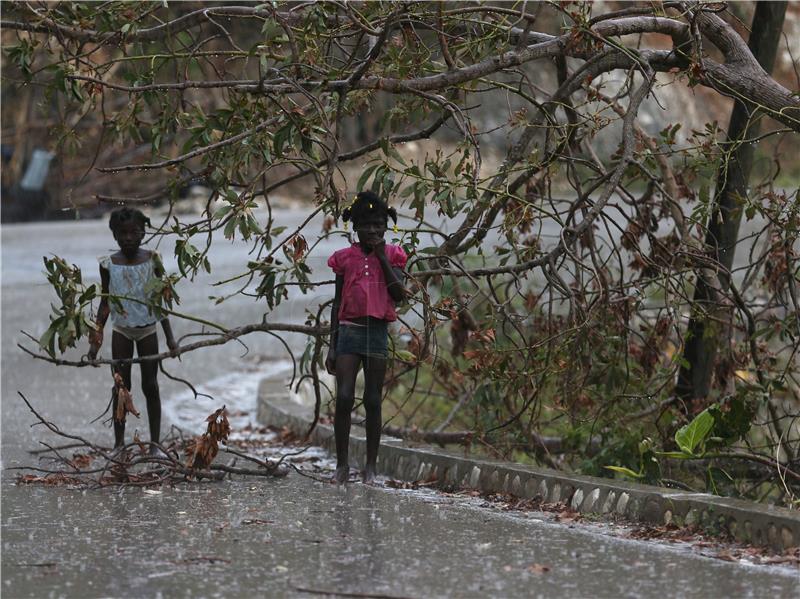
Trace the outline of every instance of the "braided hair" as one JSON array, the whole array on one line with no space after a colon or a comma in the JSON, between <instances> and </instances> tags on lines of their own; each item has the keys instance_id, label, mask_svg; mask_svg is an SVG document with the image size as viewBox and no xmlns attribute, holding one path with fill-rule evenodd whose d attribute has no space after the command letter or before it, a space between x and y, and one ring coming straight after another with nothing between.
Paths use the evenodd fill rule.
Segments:
<instances>
[{"instance_id":1,"label":"braided hair","mask_svg":"<svg viewBox=\"0 0 800 599\"><path fill-rule=\"evenodd\" d=\"M361 191L355 198L350 207L346 208L342 211L342 218L344 222L351 221L356 226L360 222L372 216L383 219L388 223L389 217L397 224L397 212L375 193L371 191Z\"/></svg>"},{"instance_id":2,"label":"braided hair","mask_svg":"<svg viewBox=\"0 0 800 599\"><path fill-rule=\"evenodd\" d=\"M146 226L151 226L150 220L139 210L134 208L124 207L114 210L111 214L109 221L109 227L112 232L115 232L121 225L133 221L143 232Z\"/></svg>"}]
</instances>

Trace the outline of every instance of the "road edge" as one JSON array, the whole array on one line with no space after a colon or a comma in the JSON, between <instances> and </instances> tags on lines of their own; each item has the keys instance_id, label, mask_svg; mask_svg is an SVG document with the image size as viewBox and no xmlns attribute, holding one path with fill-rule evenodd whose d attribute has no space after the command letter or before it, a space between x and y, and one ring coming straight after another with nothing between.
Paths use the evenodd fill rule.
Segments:
<instances>
[{"instance_id":1,"label":"road edge","mask_svg":"<svg viewBox=\"0 0 800 599\"><path fill-rule=\"evenodd\" d=\"M427 445L407 442L383 435L377 468L380 474L405 481L435 481L442 486L473 489L488 493L501 492L522 498L539 498L549 502L561 502L580 512L652 524L698 525L711 535L729 534L738 541L783 550L800 545L800 512L702 493L695 493L603 478L565 473L553 470L514 463L468 457ZM313 401L307 388L301 386L299 395L291 392L285 372L261 379L258 390L257 419L261 424L288 429L298 435L305 436L313 419ZM362 464L365 458L366 442L363 429L354 425L351 435L349 453L352 467ZM334 453L333 427L318 423L308 440Z\"/></svg>"}]
</instances>

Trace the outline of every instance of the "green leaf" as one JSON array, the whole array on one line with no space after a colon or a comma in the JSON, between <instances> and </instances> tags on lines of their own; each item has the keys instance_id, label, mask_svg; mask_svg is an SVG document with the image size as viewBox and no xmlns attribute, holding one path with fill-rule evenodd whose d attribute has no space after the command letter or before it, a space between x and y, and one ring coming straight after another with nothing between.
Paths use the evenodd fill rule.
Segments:
<instances>
[{"instance_id":1,"label":"green leaf","mask_svg":"<svg viewBox=\"0 0 800 599\"><path fill-rule=\"evenodd\" d=\"M54 354L53 347L53 341L55 333L54 322L45 332L39 339L39 345L43 350L47 351L52 355Z\"/></svg>"},{"instance_id":2,"label":"green leaf","mask_svg":"<svg viewBox=\"0 0 800 599\"><path fill-rule=\"evenodd\" d=\"M274 154L279 157L283 157L283 146L289 138L291 134L293 126L292 122L288 124L276 132L273 142L274 150Z\"/></svg>"},{"instance_id":3,"label":"green leaf","mask_svg":"<svg viewBox=\"0 0 800 599\"><path fill-rule=\"evenodd\" d=\"M214 213L212 219L221 219L229 213L234 207L230 204L225 204L216 211Z\"/></svg>"},{"instance_id":4,"label":"green leaf","mask_svg":"<svg viewBox=\"0 0 800 599\"><path fill-rule=\"evenodd\" d=\"M249 229L256 234L261 235L263 231L258 223L257 219L251 214L247 214L247 218Z\"/></svg>"},{"instance_id":5,"label":"green leaf","mask_svg":"<svg viewBox=\"0 0 800 599\"><path fill-rule=\"evenodd\" d=\"M366 183L369 178L372 174L380 165L378 164L373 164L364 171L358 180L356 189L359 191L363 190Z\"/></svg>"},{"instance_id":6,"label":"green leaf","mask_svg":"<svg viewBox=\"0 0 800 599\"><path fill-rule=\"evenodd\" d=\"M97 286L93 284L88 287L81 295L79 299L79 304L84 304L92 300L97 296L98 290Z\"/></svg>"},{"instance_id":7,"label":"green leaf","mask_svg":"<svg viewBox=\"0 0 800 599\"><path fill-rule=\"evenodd\" d=\"M619 466L604 466L604 468L614 471L635 479L640 479L643 475L628 468Z\"/></svg>"},{"instance_id":8,"label":"green leaf","mask_svg":"<svg viewBox=\"0 0 800 599\"><path fill-rule=\"evenodd\" d=\"M416 182L415 184L409 185L404 188L400 194L399 194L401 198L405 198L408 197L414 193Z\"/></svg>"},{"instance_id":9,"label":"green leaf","mask_svg":"<svg viewBox=\"0 0 800 599\"><path fill-rule=\"evenodd\" d=\"M409 351L405 350L394 350L394 357L406 363L410 363L412 364L417 362L417 359L415 355Z\"/></svg>"},{"instance_id":10,"label":"green leaf","mask_svg":"<svg viewBox=\"0 0 800 599\"><path fill-rule=\"evenodd\" d=\"M668 451L666 452L655 452L658 456L675 459L689 459L695 456L682 452Z\"/></svg>"},{"instance_id":11,"label":"green leaf","mask_svg":"<svg viewBox=\"0 0 800 599\"><path fill-rule=\"evenodd\" d=\"M228 239L233 239L235 232L236 227L238 223L238 218L231 218L226 224L223 233L224 237Z\"/></svg>"},{"instance_id":12,"label":"green leaf","mask_svg":"<svg viewBox=\"0 0 800 599\"><path fill-rule=\"evenodd\" d=\"M237 219L238 225L239 230L241 235L244 240L249 240L251 233L249 226L249 221L246 216L244 216Z\"/></svg>"},{"instance_id":13,"label":"green leaf","mask_svg":"<svg viewBox=\"0 0 800 599\"><path fill-rule=\"evenodd\" d=\"M707 206L710 198L709 187L707 184L703 183L700 187L698 195L699 200L702 205Z\"/></svg>"},{"instance_id":14,"label":"green leaf","mask_svg":"<svg viewBox=\"0 0 800 599\"><path fill-rule=\"evenodd\" d=\"M724 443L728 444L745 438L750 430L757 411L756 403L744 394L729 398L721 403L710 406L708 411L714 419L713 435L719 439L718 443ZM711 436L710 441L715 438Z\"/></svg>"},{"instance_id":15,"label":"green leaf","mask_svg":"<svg viewBox=\"0 0 800 599\"><path fill-rule=\"evenodd\" d=\"M675 440L681 451L691 455L695 455L695 451L708 437L714 425L714 417L705 409L689 423L678 430L675 434Z\"/></svg>"},{"instance_id":16,"label":"green leaf","mask_svg":"<svg viewBox=\"0 0 800 599\"><path fill-rule=\"evenodd\" d=\"M384 137L379 142L382 150L385 155L395 160L405 167L407 167L407 164L388 139Z\"/></svg>"}]
</instances>

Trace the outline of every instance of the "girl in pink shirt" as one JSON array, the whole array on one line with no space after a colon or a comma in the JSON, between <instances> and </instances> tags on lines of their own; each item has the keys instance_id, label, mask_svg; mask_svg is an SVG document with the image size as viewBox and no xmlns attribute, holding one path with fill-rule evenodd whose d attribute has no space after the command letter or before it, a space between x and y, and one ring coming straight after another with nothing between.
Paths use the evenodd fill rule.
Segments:
<instances>
[{"instance_id":1,"label":"girl in pink shirt","mask_svg":"<svg viewBox=\"0 0 800 599\"><path fill-rule=\"evenodd\" d=\"M325 362L328 372L335 374L337 391L334 424L337 459L337 467L332 481L339 484L346 483L349 477L348 451L352 409L354 404L356 376L360 367L364 369L364 384L363 403L366 413L367 453L363 481L368 484L374 481L382 425L381 416L382 391L388 354L388 323L397 319L395 304L404 300L403 270L408 258L401 247L386 244L383 238L386 231L389 217L397 222L397 213L372 191L365 191L358 194L351 207L344 210L342 216L344 221L351 220L359 241L348 248L337 251L327 261L336 275L336 288L331 321L331 345Z\"/></svg>"}]
</instances>

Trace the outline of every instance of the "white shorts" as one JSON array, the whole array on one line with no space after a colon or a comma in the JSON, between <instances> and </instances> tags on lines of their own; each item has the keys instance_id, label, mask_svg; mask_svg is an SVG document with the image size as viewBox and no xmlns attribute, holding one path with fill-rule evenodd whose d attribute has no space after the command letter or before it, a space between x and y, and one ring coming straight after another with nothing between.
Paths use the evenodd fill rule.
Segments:
<instances>
[{"instance_id":1,"label":"white shorts","mask_svg":"<svg viewBox=\"0 0 800 599\"><path fill-rule=\"evenodd\" d=\"M135 342L137 342L156 333L156 323L137 327L129 327L113 323L112 330L119 333L129 340Z\"/></svg>"}]
</instances>

